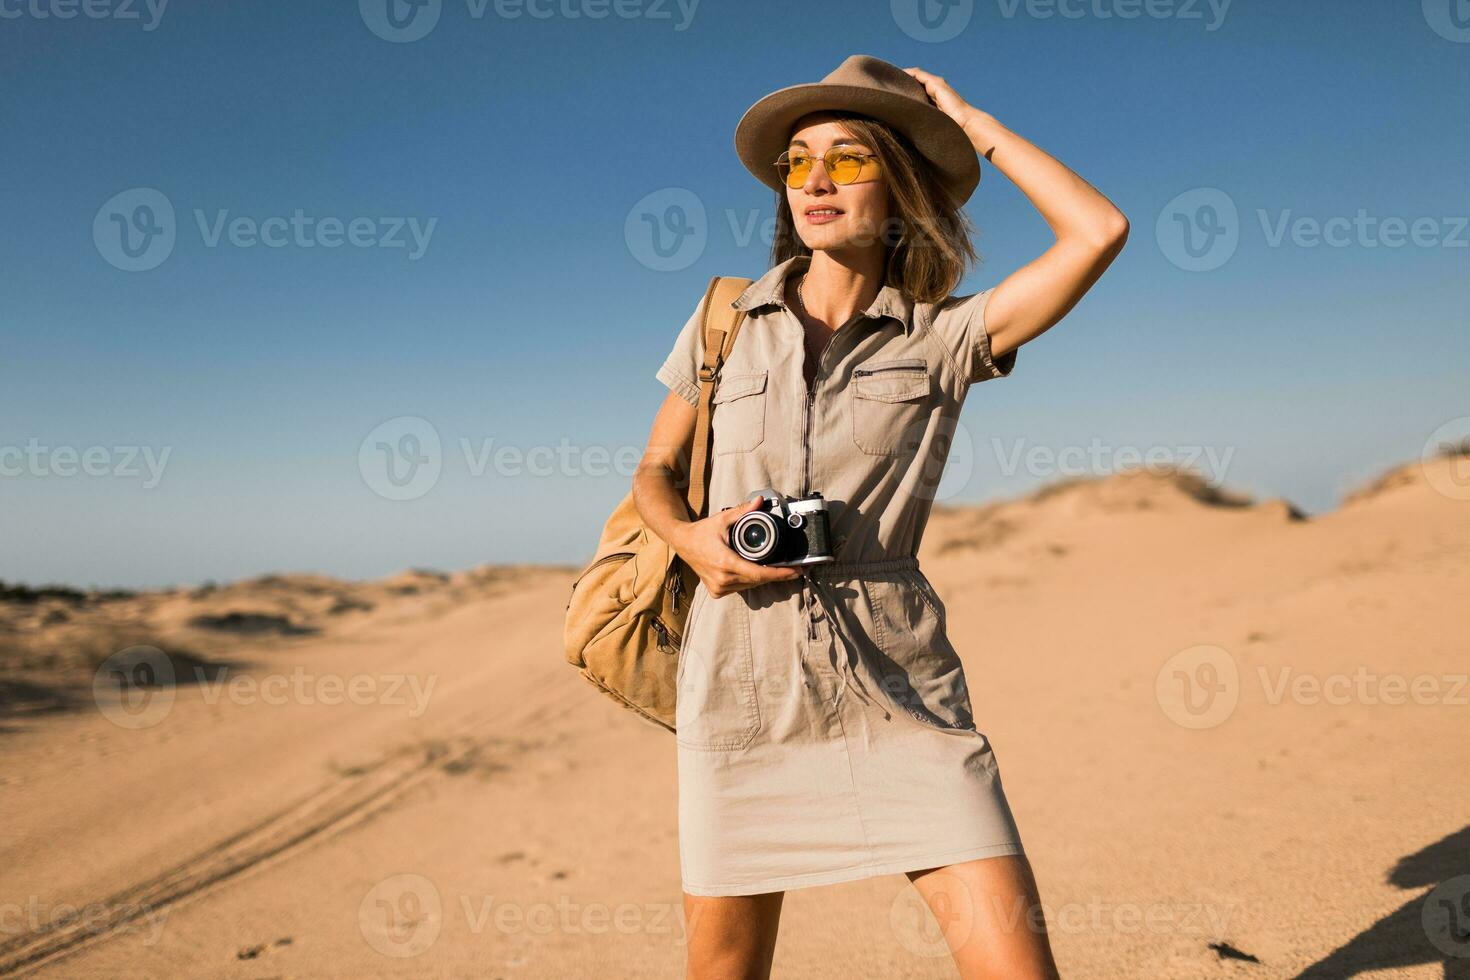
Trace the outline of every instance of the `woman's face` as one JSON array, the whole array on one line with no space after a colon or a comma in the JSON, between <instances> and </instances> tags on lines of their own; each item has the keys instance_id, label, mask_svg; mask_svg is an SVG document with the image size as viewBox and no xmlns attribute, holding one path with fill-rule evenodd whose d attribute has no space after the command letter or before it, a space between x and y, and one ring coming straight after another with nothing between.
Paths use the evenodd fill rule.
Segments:
<instances>
[{"instance_id":1,"label":"woman's face","mask_svg":"<svg viewBox=\"0 0 1470 980\"><path fill-rule=\"evenodd\" d=\"M874 148L851 138L829 114L813 113L798 120L787 148L790 153L802 152L817 159L800 188L785 187L796 231L806 246L814 251L831 251L876 245L880 247L890 207L886 180L880 174L877 179L869 179L865 171L855 183L839 184L831 179L821 158L831 147L840 145L860 154L873 154Z\"/></svg>"}]
</instances>

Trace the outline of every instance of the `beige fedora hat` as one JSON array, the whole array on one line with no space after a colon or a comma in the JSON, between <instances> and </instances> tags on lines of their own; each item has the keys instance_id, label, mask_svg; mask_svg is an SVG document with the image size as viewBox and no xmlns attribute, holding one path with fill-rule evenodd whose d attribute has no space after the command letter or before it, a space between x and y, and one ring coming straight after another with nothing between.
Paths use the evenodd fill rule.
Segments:
<instances>
[{"instance_id":1,"label":"beige fedora hat","mask_svg":"<svg viewBox=\"0 0 1470 980\"><path fill-rule=\"evenodd\" d=\"M869 55L852 55L820 82L788 86L767 95L748 108L735 129L735 146L741 161L761 182L778 191L785 189L773 163L787 147L795 121L805 114L822 110L850 111L882 121L906 136L935 169L939 181L958 206L967 200L980 181L979 157L961 126L931 102L922 84L899 67Z\"/></svg>"}]
</instances>

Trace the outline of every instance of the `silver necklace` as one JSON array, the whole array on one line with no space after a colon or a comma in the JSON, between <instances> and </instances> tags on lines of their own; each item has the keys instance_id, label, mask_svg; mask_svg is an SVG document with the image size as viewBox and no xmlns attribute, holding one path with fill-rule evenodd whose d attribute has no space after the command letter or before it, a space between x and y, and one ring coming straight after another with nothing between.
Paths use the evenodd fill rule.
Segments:
<instances>
[{"instance_id":1,"label":"silver necklace","mask_svg":"<svg viewBox=\"0 0 1470 980\"><path fill-rule=\"evenodd\" d=\"M806 275L804 272L798 282L797 295L798 304L802 312L809 315L804 302L804 297L802 292Z\"/></svg>"}]
</instances>

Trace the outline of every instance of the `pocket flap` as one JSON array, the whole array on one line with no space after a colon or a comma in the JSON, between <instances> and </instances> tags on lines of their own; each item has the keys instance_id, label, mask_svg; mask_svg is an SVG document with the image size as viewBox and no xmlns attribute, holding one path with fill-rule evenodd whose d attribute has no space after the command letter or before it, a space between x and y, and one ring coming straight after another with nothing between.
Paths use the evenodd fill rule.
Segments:
<instances>
[{"instance_id":1,"label":"pocket flap","mask_svg":"<svg viewBox=\"0 0 1470 980\"><path fill-rule=\"evenodd\" d=\"M930 393L931 387L927 363L923 359L911 358L900 360L866 363L854 370L852 380L855 397L871 400L889 402L905 401L925 397Z\"/></svg>"},{"instance_id":2,"label":"pocket flap","mask_svg":"<svg viewBox=\"0 0 1470 980\"><path fill-rule=\"evenodd\" d=\"M727 374L722 372L715 392L712 399L712 404L720 404L735 399L759 393L765 390L767 378L767 371Z\"/></svg>"}]
</instances>

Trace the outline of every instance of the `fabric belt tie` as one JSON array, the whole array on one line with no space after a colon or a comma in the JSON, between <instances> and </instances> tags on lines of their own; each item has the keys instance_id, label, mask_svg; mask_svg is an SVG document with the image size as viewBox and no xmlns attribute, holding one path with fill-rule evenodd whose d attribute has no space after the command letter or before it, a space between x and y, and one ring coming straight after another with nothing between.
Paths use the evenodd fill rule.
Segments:
<instances>
[{"instance_id":1,"label":"fabric belt tie","mask_svg":"<svg viewBox=\"0 0 1470 980\"><path fill-rule=\"evenodd\" d=\"M862 562L835 562L808 566L802 578L801 606L807 620L808 639L816 639L816 628L810 612L814 604L821 606L827 616L831 630L844 649L845 655L839 658L858 695L883 711L885 720L891 717L886 705L872 695L858 668L861 658L860 648L849 636L838 613L842 605L827 592L826 586L829 582L864 578L868 575L899 571L915 571L920 565L915 556Z\"/></svg>"}]
</instances>

